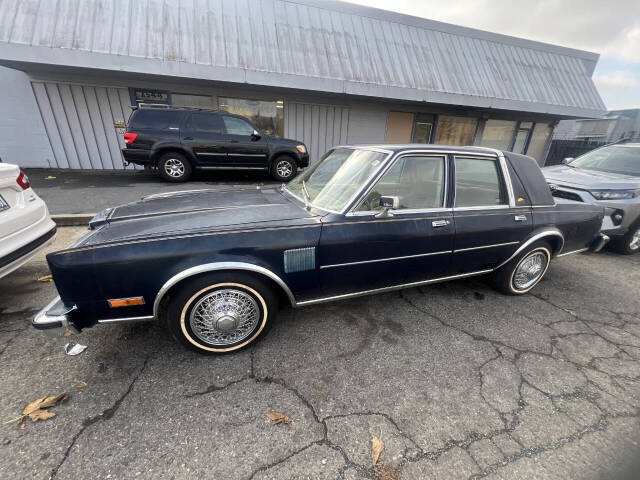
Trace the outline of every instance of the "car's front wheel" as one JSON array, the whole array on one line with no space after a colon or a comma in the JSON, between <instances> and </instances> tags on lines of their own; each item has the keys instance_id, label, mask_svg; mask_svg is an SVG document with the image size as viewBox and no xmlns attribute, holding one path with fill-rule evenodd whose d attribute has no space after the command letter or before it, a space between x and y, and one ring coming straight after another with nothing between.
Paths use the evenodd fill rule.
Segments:
<instances>
[{"instance_id":1,"label":"car's front wheel","mask_svg":"<svg viewBox=\"0 0 640 480\"><path fill-rule=\"evenodd\" d=\"M611 246L613 250L619 253L629 255L637 253L640 251L640 222L630 227L627 233L619 238L615 238L611 240Z\"/></svg>"},{"instance_id":2,"label":"car's front wheel","mask_svg":"<svg viewBox=\"0 0 640 480\"><path fill-rule=\"evenodd\" d=\"M287 182L294 178L296 174L297 170L297 165L294 159L287 155L281 155L273 161L271 171L272 175L275 180L283 182Z\"/></svg>"},{"instance_id":3,"label":"car's front wheel","mask_svg":"<svg viewBox=\"0 0 640 480\"><path fill-rule=\"evenodd\" d=\"M179 286L171 295L166 313L167 324L174 337L187 348L206 354L234 352L249 346L267 333L276 314L278 304L277 297L269 286L257 278L245 273L212 273L187 281Z\"/></svg>"},{"instance_id":4,"label":"car's front wheel","mask_svg":"<svg viewBox=\"0 0 640 480\"><path fill-rule=\"evenodd\" d=\"M550 245L545 242L539 242L530 246L522 253L517 256L492 274L492 282L494 287L498 290L506 294L515 295L520 295L528 292L539 283L547 271L549 266L552 254Z\"/></svg>"},{"instance_id":5,"label":"car's front wheel","mask_svg":"<svg viewBox=\"0 0 640 480\"><path fill-rule=\"evenodd\" d=\"M176 152L169 152L161 155L158 161L158 174L165 180L174 183L187 181L191 175L192 171L191 165L184 155Z\"/></svg>"}]
</instances>

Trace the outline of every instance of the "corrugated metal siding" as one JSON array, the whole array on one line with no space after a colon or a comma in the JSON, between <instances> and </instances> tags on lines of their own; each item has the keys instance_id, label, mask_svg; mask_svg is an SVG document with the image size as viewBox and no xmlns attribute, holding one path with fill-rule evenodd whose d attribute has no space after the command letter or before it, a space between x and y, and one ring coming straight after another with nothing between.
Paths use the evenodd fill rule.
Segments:
<instances>
[{"instance_id":1,"label":"corrugated metal siding","mask_svg":"<svg viewBox=\"0 0 640 480\"><path fill-rule=\"evenodd\" d=\"M604 110L604 106L590 77L591 72L584 57L562 53L561 49L546 51L542 45L516 39L510 44L502 37L492 41L488 35L450 26L452 33L433 27L434 22L424 21L425 27L418 27L416 19L389 13L390 21L353 13L358 7L315 2L269 0L0 0L0 42L79 50L204 65L241 68L247 71L281 73L307 77L340 80L365 85L397 87L422 91L598 110Z\"/></svg>"},{"instance_id":2,"label":"corrugated metal siding","mask_svg":"<svg viewBox=\"0 0 640 480\"><path fill-rule=\"evenodd\" d=\"M85 169L124 169L120 150L124 145L122 134L124 129L114 127L114 122L125 122L131 111L129 107L131 102L126 88L117 88L88 86L43 82L32 82L32 86L54 156L55 162L51 167Z\"/></svg>"},{"instance_id":3,"label":"corrugated metal siding","mask_svg":"<svg viewBox=\"0 0 640 480\"><path fill-rule=\"evenodd\" d=\"M309 148L310 159L312 163L316 161L329 149L334 146L348 143L349 108L342 106L323 105L289 102L285 102L285 110L284 114L285 124L285 137L301 141Z\"/></svg>"}]
</instances>

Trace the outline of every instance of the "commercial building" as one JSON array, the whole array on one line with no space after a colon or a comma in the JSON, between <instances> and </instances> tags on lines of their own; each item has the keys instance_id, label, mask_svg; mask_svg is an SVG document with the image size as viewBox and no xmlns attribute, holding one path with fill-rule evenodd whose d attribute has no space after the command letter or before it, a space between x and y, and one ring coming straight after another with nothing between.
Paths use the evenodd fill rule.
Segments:
<instances>
[{"instance_id":1,"label":"commercial building","mask_svg":"<svg viewBox=\"0 0 640 480\"><path fill-rule=\"evenodd\" d=\"M597 54L457 26L336 1L297 0L5 0L0 11L0 157L27 167L122 169L122 135L132 104L143 102L224 109L247 116L268 133L302 140L309 146L312 162L336 144L411 142L486 146L526 153L542 162L548 149L554 125L561 119L600 117L605 108L591 78L598 59Z\"/></svg>"}]
</instances>

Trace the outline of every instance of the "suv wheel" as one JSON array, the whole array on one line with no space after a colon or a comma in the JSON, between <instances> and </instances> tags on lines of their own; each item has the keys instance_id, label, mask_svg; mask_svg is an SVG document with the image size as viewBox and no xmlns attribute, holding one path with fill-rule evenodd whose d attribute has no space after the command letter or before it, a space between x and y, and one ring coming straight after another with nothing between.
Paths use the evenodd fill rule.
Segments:
<instances>
[{"instance_id":1,"label":"suv wheel","mask_svg":"<svg viewBox=\"0 0 640 480\"><path fill-rule=\"evenodd\" d=\"M272 177L278 181L287 182L294 178L296 174L297 170L297 165L294 159L287 155L277 157L272 164Z\"/></svg>"},{"instance_id":2,"label":"suv wheel","mask_svg":"<svg viewBox=\"0 0 640 480\"><path fill-rule=\"evenodd\" d=\"M640 223L636 223L630 227L627 233L619 238L615 238L611 240L612 249L619 253L629 255L637 253L640 251Z\"/></svg>"},{"instance_id":3,"label":"suv wheel","mask_svg":"<svg viewBox=\"0 0 640 480\"><path fill-rule=\"evenodd\" d=\"M161 155L158 161L158 170L159 174L164 180L175 183L187 181L192 174L192 168L190 163L183 154L175 152L168 152Z\"/></svg>"}]
</instances>

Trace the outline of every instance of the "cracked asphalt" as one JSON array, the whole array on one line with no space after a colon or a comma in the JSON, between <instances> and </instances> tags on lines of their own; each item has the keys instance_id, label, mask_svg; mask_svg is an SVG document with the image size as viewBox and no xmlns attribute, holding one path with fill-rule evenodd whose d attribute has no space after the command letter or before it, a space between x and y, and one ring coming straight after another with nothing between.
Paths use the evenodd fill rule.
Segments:
<instances>
[{"instance_id":1,"label":"cracked asphalt","mask_svg":"<svg viewBox=\"0 0 640 480\"><path fill-rule=\"evenodd\" d=\"M374 479L370 453L370 437L379 435L386 445L380 459L400 472L403 479L557 479L638 478L640 427L640 258L608 254L576 255L556 260L544 280L531 294L512 298L494 292L479 278L294 310L285 307L269 336L249 351L218 357L206 357L181 349L161 326L154 324L99 326L69 339L50 338L30 328L31 317L55 295L53 284L35 281L48 270L42 256L0 281L0 417L3 421L0 437L0 478L335 479ZM20 428L13 420L30 400L64 391L71 392L66 402L52 409L58 416ZM68 245L82 230L78 228L61 228L54 248ZM88 350L76 357L65 356L63 346L69 340L88 345ZM266 415L269 411L283 412L293 420L290 424L271 425Z\"/></svg>"}]
</instances>

